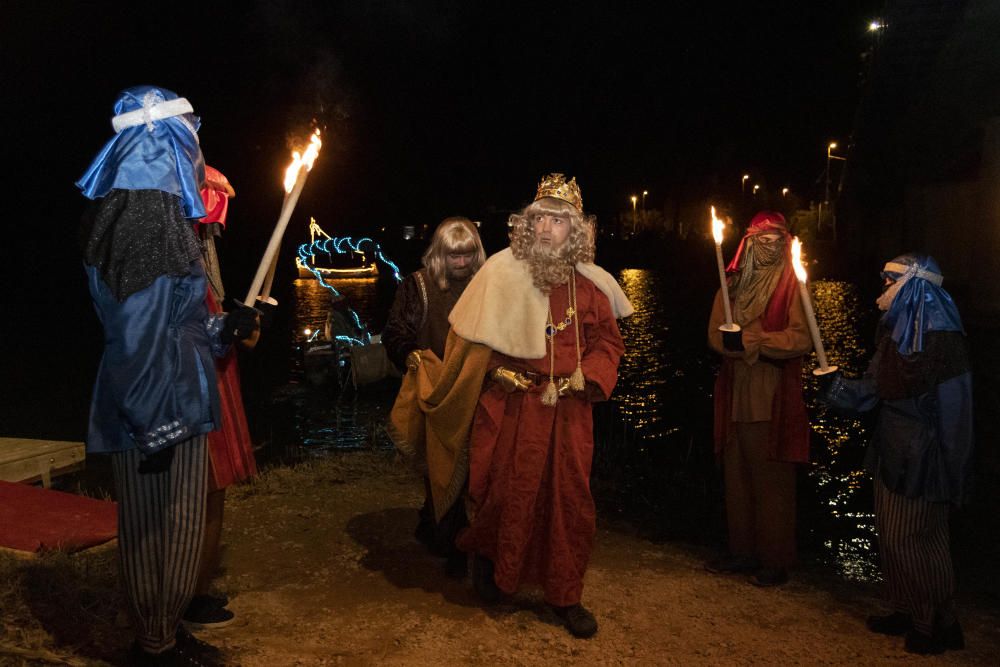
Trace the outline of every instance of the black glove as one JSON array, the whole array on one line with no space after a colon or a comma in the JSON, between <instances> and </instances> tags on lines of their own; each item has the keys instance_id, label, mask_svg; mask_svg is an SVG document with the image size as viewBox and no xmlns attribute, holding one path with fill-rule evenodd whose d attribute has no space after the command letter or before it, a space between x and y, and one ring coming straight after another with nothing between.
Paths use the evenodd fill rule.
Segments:
<instances>
[{"instance_id":1,"label":"black glove","mask_svg":"<svg viewBox=\"0 0 1000 667\"><path fill-rule=\"evenodd\" d=\"M224 343L230 343L234 341L248 339L259 327L259 313L257 309L241 305L231 312L227 313L219 339Z\"/></svg>"},{"instance_id":2,"label":"black glove","mask_svg":"<svg viewBox=\"0 0 1000 667\"><path fill-rule=\"evenodd\" d=\"M727 351L734 352L740 352L745 351L742 339L742 329L734 332L726 331L722 331L722 338L723 346Z\"/></svg>"},{"instance_id":3,"label":"black glove","mask_svg":"<svg viewBox=\"0 0 1000 667\"><path fill-rule=\"evenodd\" d=\"M260 326L261 330L266 330L271 326L277 307L277 302L272 299L265 301L258 297L255 303L255 308L259 311L260 317Z\"/></svg>"},{"instance_id":4,"label":"black glove","mask_svg":"<svg viewBox=\"0 0 1000 667\"><path fill-rule=\"evenodd\" d=\"M138 469L138 474L152 474L161 473L167 471L171 465L175 450L175 446L169 446L153 454L143 457L139 464Z\"/></svg>"},{"instance_id":5,"label":"black glove","mask_svg":"<svg viewBox=\"0 0 1000 667\"><path fill-rule=\"evenodd\" d=\"M826 396L830 391L835 381L843 375L839 370L815 376L818 381L819 396Z\"/></svg>"}]
</instances>

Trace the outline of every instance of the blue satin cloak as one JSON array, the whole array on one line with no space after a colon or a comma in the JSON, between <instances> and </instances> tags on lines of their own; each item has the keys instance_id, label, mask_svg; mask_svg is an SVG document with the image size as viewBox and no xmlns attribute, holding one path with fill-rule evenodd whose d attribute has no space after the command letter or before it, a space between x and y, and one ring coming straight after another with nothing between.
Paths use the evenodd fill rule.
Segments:
<instances>
[{"instance_id":1,"label":"blue satin cloak","mask_svg":"<svg viewBox=\"0 0 1000 667\"><path fill-rule=\"evenodd\" d=\"M105 345L94 388L90 414L87 447L88 453L109 453L140 447L145 453L151 453L214 429L220 418L213 352L220 352L210 332L218 329L205 304L206 279L201 260L192 263L189 275L179 277L165 275L119 304L94 267L86 266L90 292L105 333Z\"/></svg>"},{"instance_id":2,"label":"blue satin cloak","mask_svg":"<svg viewBox=\"0 0 1000 667\"><path fill-rule=\"evenodd\" d=\"M878 407L878 416L866 463L869 472L873 477L877 469L887 489L909 498L920 498L929 502L948 502L958 505L968 499L971 489L974 436L972 410L972 373L967 372L942 382L920 396L889 400L879 398L876 385L878 354L862 379L853 380L838 377L822 400L833 407L848 411L865 412Z\"/></svg>"}]
</instances>

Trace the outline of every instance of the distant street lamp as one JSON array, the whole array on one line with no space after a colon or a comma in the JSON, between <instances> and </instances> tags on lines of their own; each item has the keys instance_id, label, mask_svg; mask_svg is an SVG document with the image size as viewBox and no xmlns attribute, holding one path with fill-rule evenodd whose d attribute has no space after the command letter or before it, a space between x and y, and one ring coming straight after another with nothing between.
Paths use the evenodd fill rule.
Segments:
<instances>
[{"instance_id":1,"label":"distant street lamp","mask_svg":"<svg viewBox=\"0 0 1000 667\"><path fill-rule=\"evenodd\" d=\"M787 196L789 189L788 187L783 187L781 193L783 197Z\"/></svg>"},{"instance_id":2,"label":"distant street lamp","mask_svg":"<svg viewBox=\"0 0 1000 667\"><path fill-rule=\"evenodd\" d=\"M880 20L877 19L870 22L868 27L868 31L871 32L876 33L888 26Z\"/></svg>"},{"instance_id":3,"label":"distant street lamp","mask_svg":"<svg viewBox=\"0 0 1000 667\"><path fill-rule=\"evenodd\" d=\"M648 195L648 191L647 190L643 190L642 195L642 209L645 213L646 208L645 204L646 196Z\"/></svg>"},{"instance_id":4,"label":"distant street lamp","mask_svg":"<svg viewBox=\"0 0 1000 667\"><path fill-rule=\"evenodd\" d=\"M830 160L846 160L846 158L832 154L832 150L837 148L838 144L835 142L831 142L828 146L827 153L826 170L825 179L824 202L825 204L829 205L830 189Z\"/></svg>"},{"instance_id":5,"label":"distant street lamp","mask_svg":"<svg viewBox=\"0 0 1000 667\"><path fill-rule=\"evenodd\" d=\"M636 225L636 207L638 198L635 194L630 197L633 209L632 223L633 221L632 230L632 235L636 234L635 233Z\"/></svg>"},{"instance_id":6,"label":"distant street lamp","mask_svg":"<svg viewBox=\"0 0 1000 667\"><path fill-rule=\"evenodd\" d=\"M846 160L846 157L837 156L832 154L832 150L838 147L837 142L829 142L826 154L827 157L825 175L824 199L820 203L817 214L817 229L819 229L823 221L823 212L824 208L829 209L830 205L829 201L830 195L830 164L831 160ZM836 237L836 230L834 225L834 234Z\"/></svg>"},{"instance_id":7,"label":"distant street lamp","mask_svg":"<svg viewBox=\"0 0 1000 667\"><path fill-rule=\"evenodd\" d=\"M745 185L750 176L749 174L745 174L742 176L741 183L741 194L745 196Z\"/></svg>"},{"instance_id":8,"label":"distant street lamp","mask_svg":"<svg viewBox=\"0 0 1000 667\"><path fill-rule=\"evenodd\" d=\"M755 197L757 193L760 188L760 184L756 184L753 186L752 193Z\"/></svg>"}]
</instances>

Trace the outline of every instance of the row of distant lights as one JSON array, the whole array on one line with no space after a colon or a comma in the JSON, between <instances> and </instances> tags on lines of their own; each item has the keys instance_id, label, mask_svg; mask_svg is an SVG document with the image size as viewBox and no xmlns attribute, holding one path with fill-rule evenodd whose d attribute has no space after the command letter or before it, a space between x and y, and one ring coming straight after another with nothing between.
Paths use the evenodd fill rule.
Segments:
<instances>
[{"instance_id":1,"label":"row of distant lights","mask_svg":"<svg viewBox=\"0 0 1000 667\"><path fill-rule=\"evenodd\" d=\"M846 158L834 155L831 152L839 146L836 142L830 142L827 148L827 162L832 159L837 160L845 160ZM743 174L741 178L741 189L745 188L746 183L750 176L749 174ZM752 194L756 196L761 186L758 184L754 184L752 188ZM781 191L782 196L785 197L790 191L789 187L784 187Z\"/></svg>"},{"instance_id":2,"label":"row of distant lights","mask_svg":"<svg viewBox=\"0 0 1000 667\"><path fill-rule=\"evenodd\" d=\"M880 31L886 28L888 24L878 19L869 22L868 31L875 33ZM639 199L639 195L632 194L629 199L635 212ZM745 188L746 182L751 176L748 174L743 174L741 182L741 188ZM828 148L828 160L832 157L836 159L843 159L829 155L829 151L837 147L837 143L831 143ZM756 196L761 187L758 183L752 186L752 194ZM784 198L790 191L789 187L784 187L780 192ZM643 208L645 208L645 199L648 194L648 190L643 190L642 195Z\"/></svg>"}]
</instances>

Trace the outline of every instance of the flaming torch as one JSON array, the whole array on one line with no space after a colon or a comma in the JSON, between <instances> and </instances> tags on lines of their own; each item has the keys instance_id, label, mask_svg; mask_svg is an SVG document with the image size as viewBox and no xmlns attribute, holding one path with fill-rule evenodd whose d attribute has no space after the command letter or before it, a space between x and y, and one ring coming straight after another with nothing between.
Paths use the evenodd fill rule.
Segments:
<instances>
[{"instance_id":1,"label":"flaming torch","mask_svg":"<svg viewBox=\"0 0 1000 667\"><path fill-rule=\"evenodd\" d=\"M304 186L305 182L322 145L320 130L316 129L310 138L310 142L304 153L294 152L292 162L286 170L284 179L285 199L277 222L244 302L248 306L253 306L265 280L266 274L270 273L273 281L273 273L276 266L276 259L282 237Z\"/></svg>"},{"instance_id":2,"label":"flaming torch","mask_svg":"<svg viewBox=\"0 0 1000 667\"><path fill-rule=\"evenodd\" d=\"M821 338L810 295L807 285L807 275L801 260L801 244L796 236L792 244L792 263L799 285L802 305L805 312L816 354L819 367L812 372L816 375L823 375L836 371L838 367L829 365Z\"/></svg>"},{"instance_id":3,"label":"flaming torch","mask_svg":"<svg viewBox=\"0 0 1000 667\"><path fill-rule=\"evenodd\" d=\"M725 273L722 249L723 234L724 224L716 215L714 206L711 206L712 230L716 248L716 254L721 287L722 297L725 315L725 323L718 328L722 331L729 332L735 332L740 331L741 327L737 324L733 322L732 312Z\"/></svg>"}]
</instances>

